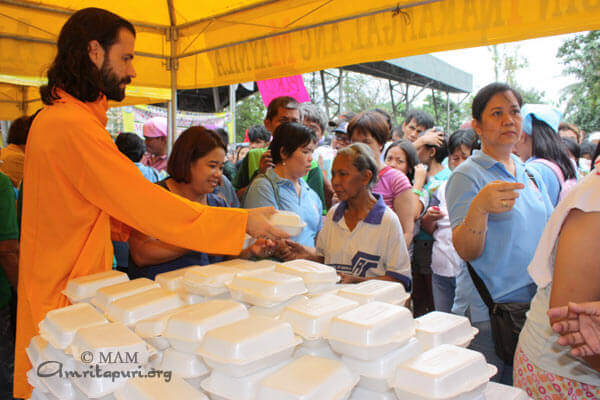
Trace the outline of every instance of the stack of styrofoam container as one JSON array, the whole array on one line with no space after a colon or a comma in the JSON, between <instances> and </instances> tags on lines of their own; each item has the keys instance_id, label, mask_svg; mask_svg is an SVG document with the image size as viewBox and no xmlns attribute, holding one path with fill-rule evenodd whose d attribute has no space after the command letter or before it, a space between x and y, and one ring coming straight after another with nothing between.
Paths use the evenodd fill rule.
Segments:
<instances>
[{"instance_id":1,"label":"stack of styrofoam container","mask_svg":"<svg viewBox=\"0 0 600 400\"><path fill-rule=\"evenodd\" d=\"M158 288L159 284L147 278L140 278L104 287L97 290L95 295L91 300L91 304L103 312L106 312L108 308L113 302L122 298L134 295L154 288Z\"/></svg>"},{"instance_id":2,"label":"stack of styrofoam container","mask_svg":"<svg viewBox=\"0 0 600 400\"><path fill-rule=\"evenodd\" d=\"M282 230L288 234L292 237L299 235L306 226L306 223L304 223L299 215L293 212L289 211L285 211L277 210L270 218L270 223L278 229Z\"/></svg>"},{"instance_id":3,"label":"stack of styrofoam container","mask_svg":"<svg viewBox=\"0 0 600 400\"><path fill-rule=\"evenodd\" d=\"M295 336L290 324L265 317L255 316L250 317L206 332L197 352L212 369L211 375L201 383L203 389L209 393L212 399L247 400L253 399L259 382L290 360L297 345L301 342L300 338Z\"/></svg>"},{"instance_id":4,"label":"stack of styrofoam container","mask_svg":"<svg viewBox=\"0 0 600 400\"><path fill-rule=\"evenodd\" d=\"M439 400L443 399L466 400L481 398L486 390L489 380L496 372L496 368L486 363L484 356L480 353L453 345L440 345L400 365L396 370L391 382L398 398L413 400Z\"/></svg>"},{"instance_id":5,"label":"stack of styrofoam container","mask_svg":"<svg viewBox=\"0 0 600 400\"><path fill-rule=\"evenodd\" d=\"M201 378L210 372L197 353L200 343L207 331L248 318L249 314L244 305L231 300L211 300L203 303L188 306L183 310L174 314L168 319L163 336L169 343L170 347L165 350L161 360L157 365L157 369L168 370L185 379L195 387L199 387Z\"/></svg>"},{"instance_id":6,"label":"stack of styrofoam container","mask_svg":"<svg viewBox=\"0 0 600 400\"><path fill-rule=\"evenodd\" d=\"M334 289L336 284L340 279L335 268L319 263L307 260L300 259L283 263L276 266L275 270L282 273L299 276L304 282L310 295L317 295Z\"/></svg>"},{"instance_id":7,"label":"stack of styrofoam container","mask_svg":"<svg viewBox=\"0 0 600 400\"><path fill-rule=\"evenodd\" d=\"M116 400L162 400L166 399L189 400L209 400L204 394L195 389L181 378L174 376L167 381L161 377L151 378L133 378L120 388L115 391L115 396Z\"/></svg>"},{"instance_id":8,"label":"stack of styrofoam container","mask_svg":"<svg viewBox=\"0 0 600 400\"><path fill-rule=\"evenodd\" d=\"M349 370L344 364L336 360L306 355L291 362L261 381L258 386L256 400L340 400L347 399L359 379L358 375Z\"/></svg>"},{"instance_id":9,"label":"stack of styrofoam container","mask_svg":"<svg viewBox=\"0 0 600 400\"><path fill-rule=\"evenodd\" d=\"M122 272L114 270L107 271L90 275L84 276L69 280L66 287L62 292L69 300L73 304L84 302L90 303L91 300L95 295L98 289L108 286L124 282L129 280L126 274Z\"/></svg>"},{"instance_id":10,"label":"stack of styrofoam container","mask_svg":"<svg viewBox=\"0 0 600 400\"><path fill-rule=\"evenodd\" d=\"M406 301L410 298L410 294L406 293L404 286L400 283L375 279L371 279L354 285L346 285L336 292L340 296L356 301L361 304L365 304L373 301L377 301L397 305L404 305Z\"/></svg>"},{"instance_id":11,"label":"stack of styrofoam container","mask_svg":"<svg viewBox=\"0 0 600 400\"><path fill-rule=\"evenodd\" d=\"M334 295L328 294L324 294L313 298L300 301L286 307L282 313L280 319L290 323L295 333L301 336L304 341L302 345L297 348L295 355L296 358L306 355L311 355L334 359L340 359L331 349L328 342L324 338L327 332L332 318L338 315L357 307L359 305L357 302Z\"/></svg>"},{"instance_id":12,"label":"stack of styrofoam container","mask_svg":"<svg viewBox=\"0 0 600 400\"><path fill-rule=\"evenodd\" d=\"M284 274L279 272L258 270L259 271L238 273L233 277L232 281L226 284L232 297L237 300L252 305L249 311L252 315L263 316L267 316L276 319L284 307L298 300L303 299L302 295L307 291L302 278L294 275Z\"/></svg>"},{"instance_id":13,"label":"stack of styrofoam container","mask_svg":"<svg viewBox=\"0 0 600 400\"><path fill-rule=\"evenodd\" d=\"M416 329L416 337L422 345L424 350L428 350L434 347L444 344L451 344L463 347L467 347L478 332L477 328L472 327L468 318L453 314L434 311L415 319Z\"/></svg>"},{"instance_id":14,"label":"stack of styrofoam container","mask_svg":"<svg viewBox=\"0 0 600 400\"><path fill-rule=\"evenodd\" d=\"M186 272L183 277L182 283L185 290L189 293L210 298L228 298L228 291L226 284L230 282L239 270L232 267L227 267L217 264L210 264L212 265L190 267Z\"/></svg>"},{"instance_id":15,"label":"stack of styrofoam container","mask_svg":"<svg viewBox=\"0 0 600 400\"><path fill-rule=\"evenodd\" d=\"M191 267L186 267L155 275L155 282L159 284L163 288L178 293L186 304L196 304L205 301L204 297L199 295L190 293L186 291L183 285L183 278L185 274Z\"/></svg>"},{"instance_id":16,"label":"stack of styrofoam container","mask_svg":"<svg viewBox=\"0 0 600 400\"><path fill-rule=\"evenodd\" d=\"M375 301L371 301L352 310L334 317L330 323L328 335L329 342L334 351L342 354L342 361L354 372L360 375L359 386L369 391L384 393L391 391L388 381L400 363L417 355L421 352L421 346L414 337L415 331L413 317L409 310L401 306Z\"/></svg>"},{"instance_id":17,"label":"stack of styrofoam container","mask_svg":"<svg viewBox=\"0 0 600 400\"><path fill-rule=\"evenodd\" d=\"M169 318L173 315L186 309L193 305L186 305L179 308L173 309L146 319L141 320L136 323L135 326L134 332L152 346L158 351L161 352L167 349L170 345L168 340L163 335L166 329ZM155 359L160 359L160 354L157 358Z\"/></svg>"}]
</instances>

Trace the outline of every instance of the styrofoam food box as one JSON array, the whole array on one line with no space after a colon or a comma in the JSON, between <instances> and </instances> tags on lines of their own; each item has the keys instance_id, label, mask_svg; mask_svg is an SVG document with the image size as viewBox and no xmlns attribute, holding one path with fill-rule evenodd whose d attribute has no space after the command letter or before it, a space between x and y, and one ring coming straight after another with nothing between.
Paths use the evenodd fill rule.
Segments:
<instances>
[{"instance_id":1,"label":"styrofoam food box","mask_svg":"<svg viewBox=\"0 0 600 400\"><path fill-rule=\"evenodd\" d=\"M246 376L237 378L223 373L217 370L213 370L208 378L202 381L201 386L209 394L212 399L216 397L220 399L233 400L254 400L258 388L258 384L265 378L289 363L289 360L274 366L268 367Z\"/></svg>"},{"instance_id":2,"label":"styrofoam food box","mask_svg":"<svg viewBox=\"0 0 600 400\"><path fill-rule=\"evenodd\" d=\"M305 284L310 284L337 283L340 278L335 268L319 263L303 259L298 259L278 264L277 263L275 270L278 272L299 276L304 280Z\"/></svg>"},{"instance_id":3,"label":"styrofoam food box","mask_svg":"<svg viewBox=\"0 0 600 400\"><path fill-rule=\"evenodd\" d=\"M350 400L398 400L398 399L394 392L390 391L382 392L372 391L360 386L356 386L353 391L349 399Z\"/></svg>"},{"instance_id":4,"label":"styrofoam food box","mask_svg":"<svg viewBox=\"0 0 600 400\"><path fill-rule=\"evenodd\" d=\"M94 307L87 303L81 303L49 311L43 320L39 323L39 327L41 336L55 347L62 350L66 349L70 345L77 330L84 327L100 325L108 322Z\"/></svg>"},{"instance_id":5,"label":"styrofoam food box","mask_svg":"<svg viewBox=\"0 0 600 400\"><path fill-rule=\"evenodd\" d=\"M247 318L249 315L245 306L237 302L230 300L211 300L206 302L190 306L183 311L177 313L171 316L167 323L167 327L163 335L169 342L174 349L184 352L193 353L197 351L200 342L207 331L219 327Z\"/></svg>"},{"instance_id":6,"label":"styrofoam food box","mask_svg":"<svg viewBox=\"0 0 600 400\"><path fill-rule=\"evenodd\" d=\"M33 391L29 400L60 400L55 396L48 392L44 392L45 388L34 387Z\"/></svg>"},{"instance_id":7,"label":"styrofoam food box","mask_svg":"<svg viewBox=\"0 0 600 400\"><path fill-rule=\"evenodd\" d=\"M144 365L155 351L148 346L146 342L121 323L111 323L102 325L79 329L70 348L74 359L83 361L88 364L92 363L100 365L104 370L118 370L135 369L139 365Z\"/></svg>"},{"instance_id":8,"label":"styrofoam food box","mask_svg":"<svg viewBox=\"0 0 600 400\"><path fill-rule=\"evenodd\" d=\"M170 347L170 343L169 343L168 339L165 338L161 336L156 336L154 337L149 337L143 338L143 340L158 351L162 351L165 350Z\"/></svg>"},{"instance_id":9,"label":"styrofoam food box","mask_svg":"<svg viewBox=\"0 0 600 400\"><path fill-rule=\"evenodd\" d=\"M152 316L148 318L138 321L135 325L135 333L143 338L148 338L160 336L163 334L166 329L168 320L175 314L183 311L192 305L184 305L184 306L166 311L166 312Z\"/></svg>"},{"instance_id":10,"label":"styrofoam food box","mask_svg":"<svg viewBox=\"0 0 600 400\"><path fill-rule=\"evenodd\" d=\"M204 296L216 296L227 292L226 283L230 282L235 274L239 271L231 267L225 267L217 265L206 265L208 266L191 267L185 274L182 282L185 289L188 292Z\"/></svg>"},{"instance_id":11,"label":"styrofoam food box","mask_svg":"<svg viewBox=\"0 0 600 400\"><path fill-rule=\"evenodd\" d=\"M25 350L29 360L34 369L42 362L44 361L43 356L44 349L48 346L48 342L39 335L34 337L33 337Z\"/></svg>"},{"instance_id":12,"label":"styrofoam food box","mask_svg":"<svg viewBox=\"0 0 600 400\"><path fill-rule=\"evenodd\" d=\"M262 307L272 307L288 300L295 296L306 293L307 290L302 279L296 276L270 271L267 272L238 274L227 285L233 298L240 301Z\"/></svg>"},{"instance_id":13,"label":"styrofoam food box","mask_svg":"<svg viewBox=\"0 0 600 400\"><path fill-rule=\"evenodd\" d=\"M192 267L186 267L155 275L155 281L163 288L172 291L176 292L184 289L182 283L184 274Z\"/></svg>"},{"instance_id":14,"label":"styrofoam food box","mask_svg":"<svg viewBox=\"0 0 600 400\"><path fill-rule=\"evenodd\" d=\"M295 348L302 340L294 335L293 330L289 324L264 317L256 317L251 317L208 331L200 345L198 352L210 367L235 377L242 377L274 364L285 361L291 357Z\"/></svg>"},{"instance_id":15,"label":"styrofoam food box","mask_svg":"<svg viewBox=\"0 0 600 400\"><path fill-rule=\"evenodd\" d=\"M107 307L113 302L121 298L137 294L153 288L159 287L159 284L147 278L141 278L119 283L101 288L96 291L96 295L92 298L91 303L102 311L106 311Z\"/></svg>"},{"instance_id":16,"label":"styrofoam food box","mask_svg":"<svg viewBox=\"0 0 600 400\"><path fill-rule=\"evenodd\" d=\"M485 400L530 400L526 392L519 388L505 385L489 381L485 391Z\"/></svg>"},{"instance_id":17,"label":"styrofoam food box","mask_svg":"<svg viewBox=\"0 0 600 400\"><path fill-rule=\"evenodd\" d=\"M332 318L328 331L327 338L333 350L339 353L363 360L373 360L406 343L415 333L414 321L411 312L404 307L375 301L363 305Z\"/></svg>"},{"instance_id":18,"label":"styrofoam food box","mask_svg":"<svg viewBox=\"0 0 600 400\"><path fill-rule=\"evenodd\" d=\"M63 400L84 400L88 398L75 386L71 380L67 379L63 375L62 378L58 372L60 367L55 363L47 363L39 366L35 372L41 382L50 393L57 398ZM45 361L55 361L51 360L45 359Z\"/></svg>"},{"instance_id":19,"label":"styrofoam food box","mask_svg":"<svg viewBox=\"0 0 600 400\"><path fill-rule=\"evenodd\" d=\"M290 323L297 334L308 340L315 340L323 337L326 332L333 317L346 312L359 306L357 302L334 295L325 294L303 301L292 304L286 307L281 315L281 319Z\"/></svg>"},{"instance_id":20,"label":"styrofoam food box","mask_svg":"<svg viewBox=\"0 0 600 400\"><path fill-rule=\"evenodd\" d=\"M342 361L353 371L361 375L361 377L358 385L372 391L381 392L385 392L390 390L389 380L393 375L398 365L421 354L423 350L419 341L415 338L411 338L408 343L400 348L371 361L358 360L347 356L342 356Z\"/></svg>"},{"instance_id":21,"label":"styrofoam food box","mask_svg":"<svg viewBox=\"0 0 600 400\"><path fill-rule=\"evenodd\" d=\"M345 286L338 291L338 295L358 302L362 304L368 303L374 301L379 301L392 304L403 305L410 297L401 283L386 281L376 279L372 279L357 284Z\"/></svg>"},{"instance_id":22,"label":"styrofoam food box","mask_svg":"<svg viewBox=\"0 0 600 400\"><path fill-rule=\"evenodd\" d=\"M332 350L329 344L326 340L315 340L313 341L306 341L297 347L294 354L294 358L299 358L303 356L307 355L331 359L337 361L341 361L341 357Z\"/></svg>"},{"instance_id":23,"label":"styrofoam food box","mask_svg":"<svg viewBox=\"0 0 600 400\"><path fill-rule=\"evenodd\" d=\"M268 259L257 261L253 261L245 259L232 259L210 265L219 266L233 268L237 270L237 273L256 272L260 272L273 271L277 262Z\"/></svg>"},{"instance_id":24,"label":"styrofoam food box","mask_svg":"<svg viewBox=\"0 0 600 400\"><path fill-rule=\"evenodd\" d=\"M184 288L183 290L176 291L180 296L185 304L190 305L202 303L206 301L207 299L206 297L191 293L187 292Z\"/></svg>"},{"instance_id":25,"label":"styrofoam food box","mask_svg":"<svg viewBox=\"0 0 600 400\"><path fill-rule=\"evenodd\" d=\"M289 211L284 211L278 210L270 217L269 222L277 228L287 233L292 237L299 235L306 226L306 223L302 221L299 215L293 212Z\"/></svg>"},{"instance_id":26,"label":"styrofoam food box","mask_svg":"<svg viewBox=\"0 0 600 400\"><path fill-rule=\"evenodd\" d=\"M242 248L242 250L244 250L250 247L256 242L256 238L253 237L246 233L244 237L244 242Z\"/></svg>"},{"instance_id":27,"label":"styrofoam food box","mask_svg":"<svg viewBox=\"0 0 600 400\"><path fill-rule=\"evenodd\" d=\"M49 393L49 391L45 384L43 384L39 376L37 375L36 368L34 368L27 371L26 374L28 384L34 388L38 388L40 392L45 393Z\"/></svg>"},{"instance_id":28,"label":"styrofoam food box","mask_svg":"<svg viewBox=\"0 0 600 400\"><path fill-rule=\"evenodd\" d=\"M60 362L64 370L73 370L75 366L75 362L73 358L62 350L56 348L50 344L49 344L43 348L43 360L45 361Z\"/></svg>"},{"instance_id":29,"label":"styrofoam food box","mask_svg":"<svg viewBox=\"0 0 600 400\"><path fill-rule=\"evenodd\" d=\"M398 366L390 383L399 398L406 399L459 399L468 400L482 395L491 376L495 375L496 367L487 364L483 354L467 349L452 345L440 345Z\"/></svg>"},{"instance_id":30,"label":"styrofoam food box","mask_svg":"<svg viewBox=\"0 0 600 400\"><path fill-rule=\"evenodd\" d=\"M442 344L452 344L463 347L467 347L478 332L477 328L472 327L468 318L458 315L442 312L434 311L415 319L416 331L416 336L423 346L425 351Z\"/></svg>"},{"instance_id":31,"label":"styrofoam food box","mask_svg":"<svg viewBox=\"0 0 600 400\"><path fill-rule=\"evenodd\" d=\"M61 293L67 297L71 303L88 302L95 296L97 290L103 287L120 283L129 280L127 274L114 270L101 272L72 279L67 282L67 286Z\"/></svg>"},{"instance_id":32,"label":"styrofoam food box","mask_svg":"<svg viewBox=\"0 0 600 400\"><path fill-rule=\"evenodd\" d=\"M120 322L130 327L134 327L137 322L181 307L185 305L182 299L177 293L165 289L161 288L155 288L127 297L117 300L109 305L106 314L108 318L112 321Z\"/></svg>"},{"instance_id":33,"label":"styrofoam food box","mask_svg":"<svg viewBox=\"0 0 600 400\"><path fill-rule=\"evenodd\" d=\"M163 377L147 378L141 378L137 377L129 380L125 385L115 391L115 398L118 400L162 400L166 399L189 400L209 400L202 392L195 389L181 378L174 375L168 383Z\"/></svg>"},{"instance_id":34,"label":"styrofoam food box","mask_svg":"<svg viewBox=\"0 0 600 400\"><path fill-rule=\"evenodd\" d=\"M116 390L124 385L129 378L123 376L115 377L114 381L111 377L85 376L81 375L77 377L73 377L70 379L76 388L89 398L99 398L111 395ZM75 370L81 374L85 371L90 371L92 367L91 365L80 363L82 362L76 362L77 366Z\"/></svg>"},{"instance_id":35,"label":"styrofoam food box","mask_svg":"<svg viewBox=\"0 0 600 400\"><path fill-rule=\"evenodd\" d=\"M288 364L260 382L256 400L323 400L328 399L335 400L347 398L359 379L358 375L353 373L341 362L324 358L309 356L303 356Z\"/></svg>"},{"instance_id":36,"label":"styrofoam food box","mask_svg":"<svg viewBox=\"0 0 600 400\"><path fill-rule=\"evenodd\" d=\"M171 371L179 376L183 378L193 378L203 376L209 373L209 370L200 357L194 354L184 353L176 350L172 348L168 348L163 352L159 370L167 371Z\"/></svg>"},{"instance_id":37,"label":"styrofoam food box","mask_svg":"<svg viewBox=\"0 0 600 400\"><path fill-rule=\"evenodd\" d=\"M281 314L287 306L301 302L309 298L303 295L299 295L277 305L270 307L265 307L253 306L248 309L250 315L267 317L275 319L279 318Z\"/></svg>"}]
</instances>

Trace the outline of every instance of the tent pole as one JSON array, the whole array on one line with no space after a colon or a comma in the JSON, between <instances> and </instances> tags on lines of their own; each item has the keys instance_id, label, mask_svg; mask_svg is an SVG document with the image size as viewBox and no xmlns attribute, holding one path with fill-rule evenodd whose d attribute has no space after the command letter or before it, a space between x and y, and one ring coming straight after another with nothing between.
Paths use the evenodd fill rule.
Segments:
<instances>
[{"instance_id":1,"label":"tent pole","mask_svg":"<svg viewBox=\"0 0 600 400\"><path fill-rule=\"evenodd\" d=\"M170 117L168 127L168 153L169 155L174 143L176 134L177 108L177 71L178 67L177 50L178 30L177 32L175 10L173 3L173 0L167 0L167 4L170 22L170 27L166 33L168 42L170 42L170 56L167 62L167 68L170 72L171 88L171 100L170 104L171 108Z\"/></svg>"},{"instance_id":2,"label":"tent pole","mask_svg":"<svg viewBox=\"0 0 600 400\"><path fill-rule=\"evenodd\" d=\"M236 95L236 85L229 85L229 101L230 109L232 120L232 130L230 133L230 143L231 141L231 136L233 139L233 143L236 143L237 139L236 138L236 102L237 104Z\"/></svg>"}]
</instances>

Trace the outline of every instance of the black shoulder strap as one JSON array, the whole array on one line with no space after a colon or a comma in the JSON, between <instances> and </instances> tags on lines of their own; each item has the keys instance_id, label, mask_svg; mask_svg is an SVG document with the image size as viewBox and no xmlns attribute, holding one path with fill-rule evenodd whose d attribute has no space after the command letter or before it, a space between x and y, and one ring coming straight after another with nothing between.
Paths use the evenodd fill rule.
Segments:
<instances>
[{"instance_id":1,"label":"black shoulder strap","mask_svg":"<svg viewBox=\"0 0 600 400\"><path fill-rule=\"evenodd\" d=\"M475 271L469 262L467 262L467 265L469 273L477 290L479 293L483 301L490 310L492 310L495 304L487 288L482 280Z\"/></svg>"}]
</instances>

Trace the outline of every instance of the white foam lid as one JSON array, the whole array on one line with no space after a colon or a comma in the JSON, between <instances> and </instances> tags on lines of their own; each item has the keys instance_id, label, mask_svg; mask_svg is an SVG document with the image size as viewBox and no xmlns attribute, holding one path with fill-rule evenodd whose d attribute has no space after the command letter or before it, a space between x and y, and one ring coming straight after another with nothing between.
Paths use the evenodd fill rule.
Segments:
<instances>
[{"instance_id":1,"label":"white foam lid","mask_svg":"<svg viewBox=\"0 0 600 400\"><path fill-rule=\"evenodd\" d=\"M216 265L196 266L188 269L183 278L182 282L184 287L188 292L206 296L215 296L227 292L225 284L231 281L233 277L239 270L232 267L227 267L214 264Z\"/></svg>"},{"instance_id":2,"label":"white foam lid","mask_svg":"<svg viewBox=\"0 0 600 400\"><path fill-rule=\"evenodd\" d=\"M277 264L275 270L284 273L301 277L306 283L336 283L339 279L336 269L327 265L303 259L296 260L285 262L281 264Z\"/></svg>"},{"instance_id":3,"label":"white foam lid","mask_svg":"<svg viewBox=\"0 0 600 400\"><path fill-rule=\"evenodd\" d=\"M258 388L258 384L265 378L289 363L289 360L284 362L258 371L249 375L242 377L234 377L222 372L218 370L213 370L208 378L202 381L201 387L212 395L220 396L222 398L230 400L254 400Z\"/></svg>"},{"instance_id":4,"label":"white foam lid","mask_svg":"<svg viewBox=\"0 0 600 400\"><path fill-rule=\"evenodd\" d=\"M494 382L489 382L486 388L485 393L485 400L530 400L526 392L519 388L501 384Z\"/></svg>"},{"instance_id":5,"label":"white foam lid","mask_svg":"<svg viewBox=\"0 0 600 400\"><path fill-rule=\"evenodd\" d=\"M79 303L73 305L49 311L39 325L40 332L41 336L55 347L61 349L65 349L70 345L77 330L85 327L106 324L107 321L94 307L87 303Z\"/></svg>"},{"instance_id":6,"label":"white foam lid","mask_svg":"<svg viewBox=\"0 0 600 400\"><path fill-rule=\"evenodd\" d=\"M274 225L302 226L303 222L299 215L291 211L277 210L270 218L270 222Z\"/></svg>"},{"instance_id":7,"label":"white foam lid","mask_svg":"<svg viewBox=\"0 0 600 400\"><path fill-rule=\"evenodd\" d=\"M349 393L359 380L358 375L354 374L341 362L325 358L310 356L303 356L290 363L263 380L259 385L256 400L307 400L342 399Z\"/></svg>"},{"instance_id":8,"label":"white foam lid","mask_svg":"<svg viewBox=\"0 0 600 400\"><path fill-rule=\"evenodd\" d=\"M418 356L399 365L390 383L393 387L405 392L415 394L423 398L437 399L453 397L472 390L488 382L490 377L496 373L496 368L487 364L484 356L480 353L453 345L441 345L423 353Z\"/></svg>"},{"instance_id":9,"label":"white foam lid","mask_svg":"<svg viewBox=\"0 0 600 400\"><path fill-rule=\"evenodd\" d=\"M245 364L260 359L284 349L296 346L301 341L294 336L293 330L289 324L264 317L253 316L212 330L206 333L198 351L200 355L220 363L239 364Z\"/></svg>"},{"instance_id":10,"label":"white foam lid","mask_svg":"<svg viewBox=\"0 0 600 400\"><path fill-rule=\"evenodd\" d=\"M397 397L393 391L380 392L374 391L369 390L359 386L354 388L349 400L397 400Z\"/></svg>"},{"instance_id":11,"label":"white foam lid","mask_svg":"<svg viewBox=\"0 0 600 400\"><path fill-rule=\"evenodd\" d=\"M155 281L163 288L172 291L176 291L183 290L182 280L185 274L190 267L186 267L155 275Z\"/></svg>"},{"instance_id":12,"label":"white foam lid","mask_svg":"<svg viewBox=\"0 0 600 400\"><path fill-rule=\"evenodd\" d=\"M123 282L129 280L126 273L114 270L107 271L75 278L68 281L66 289L61 292L71 299L77 301L91 298L95 295L97 290L103 287Z\"/></svg>"},{"instance_id":13,"label":"white foam lid","mask_svg":"<svg viewBox=\"0 0 600 400\"><path fill-rule=\"evenodd\" d=\"M296 333L309 340L313 340L318 339L324 336L333 317L358 307L358 303L354 301L338 296L330 294L325 294L287 306L281 314L281 319L290 323Z\"/></svg>"},{"instance_id":14,"label":"white foam lid","mask_svg":"<svg viewBox=\"0 0 600 400\"><path fill-rule=\"evenodd\" d=\"M410 311L404 307L375 301L363 305L332 318L327 337L337 341L358 346L377 346L392 343L404 343L415 334L414 320Z\"/></svg>"},{"instance_id":15,"label":"white foam lid","mask_svg":"<svg viewBox=\"0 0 600 400\"><path fill-rule=\"evenodd\" d=\"M158 370L171 371L175 374L184 378L193 378L203 376L210 372L208 368L199 356L178 351L172 348L168 348L163 352L161 361Z\"/></svg>"},{"instance_id":16,"label":"white foam lid","mask_svg":"<svg viewBox=\"0 0 600 400\"><path fill-rule=\"evenodd\" d=\"M107 317L112 321L120 322L129 326L134 326L137 322L166 312L183 306L184 302L177 293L166 290L162 288L155 288L127 297L119 299L110 304L106 312Z\"/></svg>"},{"instance_id":17,"label":"white foam lid","mask_svg":"<svg viewBox=\"0 0 600 400\"><path fill-rule=\"evenodd\" d=\"M167 327L164 333L165 338L188 342L200 342L207 331L216 328L247 318L249 315L245 306L237 302L230 300L213 300L203 303L197 304L186 307L186 309L171 316L167 323Z\"/></svg>"},{"instance_id":18,"label":"white foam lid","mask_svg":"<svg viewBox=\"0 0 600 400\"><path fill-rule=\"evenodd\" d=\"M367 361L357 359L347 356L342 356L342 361L352 370L362 376L380 379L388 379L392 377L398 365L415 357L422 353L422 346L416 338L411 338L405 345L393 351L386 354L378 359Z\"/></svg>"},{"instance_id":19,"label":"white foam lid","mask_svg":"<svg viewBox=\"0 0 600 400\"><path fill-rule=\"evenodd\" d=\"M468 318L458 315L442 312L434 311L415 319L416 335L419 340L422 344L425 350L444 344L449 344L460 345L470 341L477 332L477 329L472 327Z\"/></svg>"},{"instance_id":20,"label":"white foam lid","mask_svg":"<svg viewBox=\"0 0 600 400\"><path fill-rule=\"evenodd\" d=\"M184 305L184 306L166 311L166 312L158 314L142 320L138 321L135 325L135 333L143 338L148 338L160 336L163 334L166 329L168 320L171 316L188 308L191 305Z\"/></svg>"},{"instance_id":21,"label":"white foam lid","mask_svg":"<svg viewBox=\"0 0 600 400\"><path fill-rule=\"evenodd\" d=\"M48 346L48 342L39 335L32 338L27 348L26 349L26 353L34 369L43 361L43 355L44 349Z\"/></svg>"},{"instance_id":22,"label":"white foam lid","mask_svg":"<svg viewBox=\"0 0 600 400\"><path fill-rule=\"evenodd\" d=\"M394 304L398 304L402 305L410 296L406 291L403 285L400 283L375 279L371 279L357 284L345 286L338 291L339 296L345 297L363 304L374 301L379 301Z\"/></svg>"},{"instance_id":23,"label":"white foam lid","mask_svg":"<svg viewBox=\"0 0 600 400\"><path fill-rule=\"evenodd\" d=\"M119 353L119 357L123 359L123 363L129 363L126 357L127 354L131 355L135 354L137 359L136 365L146 363L151 354L146 343L123 324L119 323L110 323L102 325L89 327L80 329L75 336L70 350L75 360L81 360L82 353L89 352L93 355L92 359L94 363L100 364L103 358L110 354L115 356Z\"/></svg>"},{"instance_id":24,"label":"white foam lid","mask_svg":"<svg viewBox=\"0 0 600 400\"><path fill-rule=\"evenodd\" d=\"M236 275L231 282L227 286L231 293L232 297L240 301L250 303L258 306L269 307L285 301L295 296L305 293L307 291L302 279L296 276L272 271L241 274Z\"/></svg>"},{"instance_id":25,"label":"white foam lid","mask_svg":"<svg viewBox=\"0 0 600 400\"><path fill-rule=\"evenodd\" d=\"M121 298L133 295L159 286L158 283L146 278L140 278L104 287L97 290L96 294L91 301L93 305L104 311L105 311L109 304Z\"/></svg>"},{"instance_id":26,"label":"white foam lid","mask_svg":"<svg viewBox=\"0 0 600 400\"><path fill-rule=\"evenodd\" d=\"M138 377L130 379L125 385L115 391L115 398L118 400L162 400L166 399L189 400L209 400L202 392L195 389L181 378L176 376L172 376L171 380L167 383L163 377L147 378L140 378Z\"/></svg>"},{"instance_id":27,"label":"white foam lid","mask_svg":"<svg viewBox=\"0 0 600 400\"><path fill-rule=\"evenodd\" d=\"M299 295L292 298L286 301L271 307L267 307L253 306L248 309L250 315L261 316L277 319L287 306L288 306L305 300L309 298L303 295Z\"/></svg>"}]
</instances>

